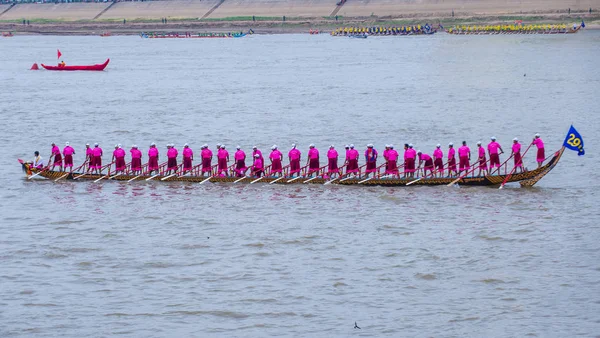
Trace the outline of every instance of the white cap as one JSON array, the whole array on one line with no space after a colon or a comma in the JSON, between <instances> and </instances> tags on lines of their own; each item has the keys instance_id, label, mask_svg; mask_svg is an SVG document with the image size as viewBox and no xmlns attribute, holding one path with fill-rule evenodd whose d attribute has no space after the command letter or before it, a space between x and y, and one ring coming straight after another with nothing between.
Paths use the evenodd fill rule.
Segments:
<instances>
[{"instance_id":1,"label":"white cap","mask_svg":"<svg viewBox=\"0 0 600 338\"><path fill-rule=\"evenodd\" d=\"M350 144L350 148L354 148L354 144Z\"/></svg>"},{"instance_id":2,"label":"white cap","mask_svg":"<svg viewBox=\"0 0 600 338\"><path fill-rule=\"evenodd\" d=\"M345 148L349 148L349 145L347 144L346 143Z\"/></svg>"},{"instance_id":3,"label":"white cap","mask_svg":"<svg viewBox=\"0 0 600 338\"><path fill-rule=\"evenodd\" d=\"M87 143L86 142L86 146L89 146L91 144Z\"/></svg>"},{"instance_id":4,"label":"white cap","mask_svg":"<svg viewBox=\"0 0 600 338\"><path fill-rule=\"evenodd\" d=\"M216 146L219 147L222 145L219 143L217 143Z\"/></svg>"},{"instance_id":5,"label":"white cap","mask_svg":"<svg viewBox=\"0 0 600 338\"><path fill-rule=\"evenodd\" d=\"M208 148L208 144L205 144L201 147L205 148Z\"/></svg>"},{"instance_id":6,"label":"white cap","mask_svg":"<svg viewBox=\"0 0 600 338\"><path fill-rule=\"evenodd\" d=\"M512 140L514 141L518 141L518 138L516 137Z\"/></svg>"},{"instance_id":7,"label":"white cap","mask_svg":"<svg viewBox=\"0 0 600 338\"><path fill-rule=\"evenodd\" d=\"M69 146L69 142L67 142L66 141L65 146Z\"/></svg>"},{"instance_id":8,"label":"white cap","mask_svg":"<svg viewBox=\"0 0 600 338\"><path fill-rule=\"evenodd\" d=\"M373 144L368 144L367 147L369 148L373 148L374 147Z\"/></svg>"},{"instance_id":9,"label":"white cap","mask_svg":"<svg viewBox=\"0 0 600 338\"><path fill-rule=\"evenodd\" d=\"M278 146L274 145L270 148L273 150L277 149L277 147Z\"/></svg>"},{"instance_id":10,"label":"white cap","mask_svg":"<svg viewBox=\"0 0 600 338\"><path fill-rule=\"evenodd\" d=\"M387 144L386 143L385 148L389 148L390 146L391 145Z\"/></svg>"},{"instance_id":11,"label":"white cap","mask_svg":"<svg viewBox=\"0 0 600 338\"><path fill-rule=\"evenodd\" d=\"M419 154L423 153L419 150L417 150L417 153Z\"/></svg>"},{"instance_id":12,"label":"white cap","mask_svg":"<svg viewBox=\"0 0 600 338\"><path fill-rule=\"evenodd\" d=\"M330 148L335 148L334 145L330 145Z\"/></svg>"},{"instance_id":13,"label":"white cap","mask_svg":"<svg viewBox=\"0 0 600 338\"><path fill-rule=\"evenodd\" d=\"M221 145L221 149L225 149L227 147L225 145Z\"/></svg>"},{"instance_id":14,"label":"white cap","mask_svg":"<svg viewBox=\"0 0 600 338\"><path fill-rule=\"evenodd\" d=\"M494 137L493 135L491 138L492 141L495 141L496 139L495 135Z\"/></svg>"},{"instance_id":15,"label":"white cap","mask_svg":"<svg viewBox=\"0 0 600 338\"><path fill-rule=\"evenodd\" d=\"M240 150L241 148L239 144L238 146L237 144L236 149Z\"/></svg>"},{"instance_id":16,"label":"white cap","mask_svg":"<svg viewBox=\"0 0 600 338\"><path fill-rule=\"evenodd\" d=\"M133 144L135 145L132 145L132 148L137 148L137 145Z\"/></svg>"},{"instance_id":17,"label":"white cap","mask_svg":"<svg viewBox=\"0 0 600 338\"><path fill-rule=\"evenodd\" d=\"M437 144L436 147L439 148L441 147L441 144Z\"/></svg>"},{"instance_id":18,"label":"white cap","mask_svg":"<svg viewBox=\"0 0 600 338\"><path fill-rule=\"evenodd\" d=\"M186 143L185 142L184 147L189 147L189 145L190 144Z\"/></svg>"},{"instance_id":19,"label":"white cap","mask_svg":"<svg viewBox=\"0 0 600 338\"><path fill-rule=\"evenodd\" d=\"M296 148L296 144L294 144L296 143L292 144L292 148Z\"/></svg>"},{"instance_id":20,"label":"white cap","mask_svg":"<svg viewBox=\"0 0 600 338\"><path fill-rule=\"evenodd\" d=\"M315 147L315 145L311 143L309 146L309 147L313 148L311 147Z\"/></svg>"},{"instance_id":21,"label":"white cap","mask_svg":"<svg viewBox=\"0 0 600 338\"><path fill-rule=\"evenodd\" d=\"M98 143L94 143L94 146L98 146L99 144Z\"/></svg>"},{"instance_id":22,"label":"white cap","mask_svg":"<svg viewBox=\"0 0 600 338\"><path fill-rule=\"evenodd\" d=\"M539 132L538 134L537 132L534 136L537 138L541 137L540 136Z\"/></svg>"},{"instance_id":23,"label":"white cap","mask_svg":"<svg viewBox=\"0 0 600 338\"><path fill-rule=\"evenodd\" d=\"M116 145L113 147L118 148L118 144L114 144Z\"/></svg>"},{"instance_id":24,"label":"white cap","mask_svg":"<svg viewBox=\"0 0 600 338\"><path fill-rule=\"evenodd\" d=\"M411 148L413 148L413 144L411 143L409 143L408 147Z\"/></svg>"},{"instance_id":25,"label":"white cap","mask_svg":"<svg viewBox=\"0 0 600 338\"><path fill-rule=\"evenodd\" d=\"M121 148L123 146L120 144L118 144L118 147Z\"/></svg>"},{"instance_id":26,"label":"white cap","mask_svg":"<svg viewBox=\"0 0 600 338\"><path fill-rule=\"evenodd\" d=\"M155 146L156 145L153 141L150 145L151 146Z\"/></svg>"},{"instance_id":27,"label":"white cap","mask_svg":"<svg viewBox=\"0 0 600 338\"><path fill-rule=\"evenodd\" d=\"M453 143L451 142L447 145L449 146L453 146Z\"/></svg>"},{"instance_id":28,"label":"white cap","mask_svg":"<svg viewBox=\"0 0 600 338\"><path fill-rule=\"evenodd\" d=\"M392 150L394 147L394 145L393 144L389 144L389 146Z\"/></svg>"},{"instance_id":29,"label":"white cap","mask_svg":"<svg viewBox=\"0 0 600 338\"><path fill-rule=\"evenodd\" d=\"M483 142L479 141L478 140L477 145L481 145L482 143Z\"/></svg>"},{"instance_id":30,"label":"white cap","mask_svg":"<svg viewBox=\"0 0 600 338\"><path fill-rule=\"evenodd\" d=\"M257 149L257 146L254 146L251 148L256 149Z\"/></svg>"}]
</instances>

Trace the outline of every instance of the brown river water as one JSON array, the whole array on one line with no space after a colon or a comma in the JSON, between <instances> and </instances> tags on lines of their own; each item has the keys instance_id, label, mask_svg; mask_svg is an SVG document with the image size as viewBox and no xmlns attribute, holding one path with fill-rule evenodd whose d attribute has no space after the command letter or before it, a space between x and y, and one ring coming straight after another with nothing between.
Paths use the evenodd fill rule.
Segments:
<instances>
[{"instance_id":1,"label":"brown river water","mask_svg":"<svg viewBox=\"0 0 600 338\"><path fill-rule=\"evenodd\" d=\"M0 115L0 141L3 145L0 164L0 337L70 337L111 336L150 337L379 336L402 337L592 337L600 334L600 229L598 215L600 108L600 31L584 31L575 35L380 37L354 39L304 35L253 36L237 39L207 39L151 40L134 37L83 37L21 36L0 39ZM385 143L411 143L430 154L437 143L487 141L495 135L506 150L514 136L527 143L539 131L546 144L547 154L559 149L572 122L585 140L586 156L567 151L556 168L533 188L421 187L397 188L311 185L223 184L89 182L26 180L16 158L32 159L35 149L47 159L51 142L70 142L76 149L75 163L82 163L83 144L99 142L108 155L115 143L138 144L145 153L149 142L156 142L164 155L166 143L189 144L198 154L202 143L261 147L265 155L273 143L285 152L296 142L305 155L311 142L325 154L327 145L353 143L362 151L371 142L382 152ZM112 60L104 73L28 71L33 62L55 64L57 47L68 64L102 63L108 56ZM529 168L536 166L531 151L524 161Z\"/></svg>"}]
</instances>

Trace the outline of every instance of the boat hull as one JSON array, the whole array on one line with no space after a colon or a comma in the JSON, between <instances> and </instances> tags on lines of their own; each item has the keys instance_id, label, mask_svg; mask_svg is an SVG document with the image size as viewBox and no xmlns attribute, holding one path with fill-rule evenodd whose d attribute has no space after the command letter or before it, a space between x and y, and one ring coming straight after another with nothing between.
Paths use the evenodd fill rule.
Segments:
<instances>
[{"instance_id":1,"label":"boat hull","mask_svg":"<svg viewBox=\"0 0 600 338\"><path fill-rule=\"evenodd\" d=\"M62 67L56 66L50 66L42 64L40 65L47 70L56 71L103 71L109 63L110 59L108 59L102 64L76 66L78 65L70 66L66 66Z\"/></svg>"}]
</instances>

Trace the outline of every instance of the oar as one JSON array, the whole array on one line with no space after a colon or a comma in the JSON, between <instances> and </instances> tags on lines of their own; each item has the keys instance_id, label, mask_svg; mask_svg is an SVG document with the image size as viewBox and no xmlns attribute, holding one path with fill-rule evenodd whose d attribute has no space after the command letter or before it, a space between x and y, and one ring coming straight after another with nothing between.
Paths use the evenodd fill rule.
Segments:
<instances>
[{"instance_id":1,"label":"oar","mask_svg":"<svg viewBox=\"0 0 600 338\"><path fill-rule=\"evenodd\" d=\"M372 179L374 178L371 177L369 178L368 178L358 182L358 184L361 184L371 180Z\"/></svg>"},{"instance_id":2,"label":"oar","mask_svg":"<svg viewBox=\"0 0 600 338\"><path fill-rule=\"evenodd\" d=\"M420 177L422 178L419 178L410 182L409 182L405 185L408 186L420 181L425 177Z\"/></svg>"},{"instance_id":3,"label":"oar","mask_svg":"<svg viewBox=\"0 0 600 338\"><path fill-rule=\"evenodd\" d=\"M324 183L323 185L327 185L330 184L335 181L339 179L340 178L339 176L335 178Z\"/></svg>"},{"instance_id":4,"label":"oar","mask_svg":"<svg viewBox=\"0 0 600 338\"><path fill-rule=\"evenodd\" d=\"M159 174L154 175L149 178L146 179L146 181L149 181L153 179L158 176L160 176L160 172Z\"/></svg>"},{"instance_id":5,"label":"oar","mask_svg":"<svg viewBox=\"0 0 600 338\"><path fill-rule=\"evenodd\" d=\"M290 183L293 182L298 179L303 178L305 177L302 176L298 176L292 179L287 181L286 183Z\"/></svg>"},{"instance_id":6,"label":"oar","mask_svg":"<svg viewBox=\"0 0 600 338\"><path fill-rule=\"evenodd\" d=\"M31 179L41 174L45 171L49 169L47 168L42 170L36 174L35 174L31 176L27 178L30 179Z\"/></svg>"},{"instance_id":7,"label":"oar","mask_svg":"<svg viewBox=\"0 0 600 338\"><path fill-rule=\"evenodd\" d=\"M95 183L96 183L105 178L109 177L109 175L105 175L107 176L102 176L96 180L92 181Z\"/></svg>"},{"instance_id":8,"label":"oar","mask_svg":"<svg viewBox=\"0 0 600 338\"><path fill-rule=\"evenodd\" d=\"M215 176L209 176L209 177L205 179L199 183L201 185L208 181Z\"/></svg>"},{"instance_id":9,"label":"oar","mask_svg":"<svg viewBox=\"0 0 600 338\"><path fill-rule=\"evenodd\" d=\"M273 181L269 182L269 184L274 184L274 183L279 181L280 180L284 178L283 174L282 176L278 178Z\"/></svg>"},{"instance_id":10,"label":"oar","mask_svg":"<svg viewBox=\"0 0 600 338\"><path fill-rule=\"evenodd\" d=\"M357 175L353 174L352 175L340 180L340 182L343 182L350 179L355 178L357 177L355 176Z\"/></svg>"},{"instance_id":11,"label":"oar","mask_svg":"<svg viewBox=\"0 0 600 338\"><path fill-rule=\"evenodd\" d=\"M233 182L233 183L237 183L247 178L248 177L244 176L240 178Z\"/></svg>"},{"instance_id":12,"label":"oar","mask_svg":"<svg viewBox=\"0 0 600 338\"><path fill-rule=\"evenodd\" d=\"M265 176L262 176L257 179L253 180L250 184L253 184L263 179Z\"/></svg>"},{"instance_id":13,"label":"oar","mask_svg":"<svg viewBox=\"0 0 600 338\"><path fill-rule=\"evenodd\" d=\"M55 182L59 181L59 180L64 178L68 176L70 174L68 173L65 174L57 179L56 178Z\"/></svg>"},{"instance_id":14,"label":"oar","mask_svg":"<svg viewBox=\"0 0 600 338\"><path fill-rule=\"evenodd\" d=\"M474 168L468 171L464 174L460 176L455 180L448 184L447 186L451 186L463 179L463 178L467 176L471 173L475 171L476 169L475 165L479 162L477 161L470 165Z\"/></svg>"},{"instance_id":15,"label":"oar","mask_svg":"<svg viewBox=\"0 0 600 338\"><path fill-rule=\"evenodd\" d=\"M135 180L141 176L143 175L138 175L133 178L127 181L127 183L129 183Z\"/></svg>"},{"instance_id":16,"label":"oar","mask_svg":"<svg viewBox=\"0 0 600 338\"><path fill-rule=\"evenodd\" d=\"M165 181L165 180L174 176L178 174L177 173L173 173L175 174L172 174L163 178L161 178L161 181Z\"/></svg>"},{"instance_id":17,"label":"oar","mask_svg":"<svg viewBox=\"0 0 600 338\"><path fill-rule=\"evenodd\" d=\"M115 175L114 174L111 178L110 176L109 179L112 179L121 175L123 173L119 173Z\"/></svg>"},{"instance_id":18,"label":"oar","mask_svg":"<svg viewBox=\"0 0 600 338\"><path fill-rule=\"evenodd\" d=\"M74 181L75 180L88 174L87 172L85 173L74 177Z\"/></svg>"},{"instance_id":19,"label":"oar","mask_svg":"<svg viewBox=\"0 0 600 338\"><path fill-rule=\"evenodd\" d=\"M514 172L516 170L517 166L514 166L510 173L509 173L500 186L499 189L503 189L504 186L510 178ZM523 159L525 155L528 151L533 143L531 143L521 157L521 166L523 166Z\"/></svg>"},{"instance_id":20,"label":"oar","mask_svg":"<svg viewBox=\"0 0 600 338\"><path fill-rule=\"evenodd\" d=\"M316 176L312 178L303 182L305 184L310 182L314 180L315 179L319 178L319 176Z\"/></svg>"}]
</instances>

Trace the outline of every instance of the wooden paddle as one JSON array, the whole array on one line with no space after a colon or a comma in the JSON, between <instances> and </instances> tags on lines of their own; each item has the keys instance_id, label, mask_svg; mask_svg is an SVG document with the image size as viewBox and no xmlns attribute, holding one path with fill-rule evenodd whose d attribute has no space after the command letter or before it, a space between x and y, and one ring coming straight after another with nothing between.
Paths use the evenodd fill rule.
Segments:
<instances>
[{"instance_id":1,"label":"wooden paddle","mask_svg":"<svg viewBox=\"0 0 600 338\"><path fill-rule=\"evenodd\" d=\"M141 176L143 175L138 175L133 178L127 181L127 183L129 183L135 180Z\"/></svg>"},{"instance_id":2,"label":"wooden paddle","mask_svg":"<svg viewBox=\"0 0 600 338\"><path fill-rule=\"evenodd\" d=\"M278 178L273 181L269 182L269 184L275 184L273 183L277 182L285 177L285 176L282 175L282 176Z\"/></svg>"},{"instance_id":3,"label":"wooden paddle","mask_svg":"<svg viewBox=\"0 0 600 338\"><path fill-rule=\"evenodd\" d=\"M153 179L158 176L160 176L160 172L159 174L154 175L149 178L146 179L146 181L149 181Z\"/></svg>"},{"instance_id":4,"label":"wooden paddle","mask_svg":"<svg viewBox=\"0 0 600 338\"><path fill-rule=\"evenodd\" d=\"M68 173L67 173L63 175L54 181L56 182L68 176L70 174Z\"/></svg>"},{"instance_id":5,"label":"wooden paddle","mask_svg":"<svg viewBox=\"0 0 600 338\"><path fill-rule=\"evenodd\" d=\"M177 173L176 173L169 175L163 178L161 178L161 182L162 181L168 180L167 179L177 175Z\"/></svg>"},{"instance_id":6,"label":"wooden paddle","mask_svg":"<svg viewBox=\"0 0 600 338\"><path fill-rule=\"evenodd\" d=\"M253 184L263 179L265 176L263 176L259 177L260 178L254 180L251 182L249 183L252 184Z\"/></svg>"},{"instance_id":7,"label":"wooden paddle","mask_svg":"<svg viewBox=\"0 0 600 338\"><path fill-rule=\"evenodd\" d=\"M509 173L500 186L498 190L503 189L504 186L510 178L515 171L517 167L518 166L514 166L510 173ZM526 154L530 148L533 143L531 143L521 157L521 167L523 167L523 159Z\"/></svg>"},{"instance_id":8,"label":"wooden paddle","mask_svg":"<svg viewBox=\"0 0 600 338\"><path fill-rule=\"evenodd\" d=\"M458 182L468 175L478 169L474 166L479 162L477 161L470 165L474 168L468 171L464 174L460 176L455 180L448 184L447 186L451 186ZM487 161L486 162L487 164Z\"/></svg>"},{"instance_id":9,"label":"wooden paddle","mask_svg":"<svg viewBox=\"0 0 600 338\"><path fill-rule=\"evenodd\" d=\"M43 173L43 172L48 170L50 168L48 167L47 167L43 169L39 172L33 175L28 177L28 179L31 179Z\"/></svg>"}]
</instances>

